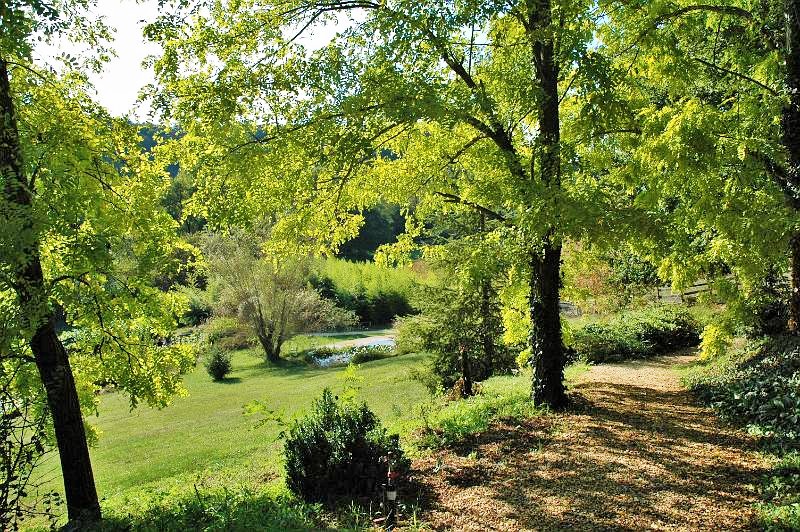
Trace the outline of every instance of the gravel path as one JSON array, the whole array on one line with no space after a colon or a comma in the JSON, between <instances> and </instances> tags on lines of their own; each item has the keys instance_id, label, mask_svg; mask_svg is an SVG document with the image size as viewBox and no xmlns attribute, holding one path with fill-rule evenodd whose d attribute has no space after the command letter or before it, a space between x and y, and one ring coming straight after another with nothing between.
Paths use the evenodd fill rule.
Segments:
<instances>
[{"instance_id":1,"label":"gravel path","mask_svg":"<svg viewBox=\"0 0 800 532\"><path fill-rule=\"evenodd\" d=\"M757 497L755 486L768 465L754 450L754 442L745 435L721 424L710 410L697 405L681 386L674 365L690 361L692 356L670 356L645 361L595 366L571 388L577 403L572 412L539 417L518 426L502 425L480 436L467 448L443 452L415 462L422 488L435 503L422 517L434 530L746 530L753 528L753 505Z\"/></svg>"}]
</instances>

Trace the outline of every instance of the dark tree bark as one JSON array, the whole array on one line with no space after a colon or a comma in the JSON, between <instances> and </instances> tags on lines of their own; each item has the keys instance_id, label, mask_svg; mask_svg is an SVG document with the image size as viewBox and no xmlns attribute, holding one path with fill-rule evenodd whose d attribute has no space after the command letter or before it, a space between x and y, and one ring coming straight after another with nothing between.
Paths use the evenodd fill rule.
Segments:
<instances>
[{"instance_id":1,"label":"dark tree bark","mask_svg":"<svg viewBox=\"0 0 800 532\"><path fill-rule=\"evenodd\" d=\"M16 289L23 312L35 330L30 344L41 379L46 391L48 404L52 416L62 470L69 520L74 523L97 521L101 516L77 391L66 350L56 334L54 313L47 300L46 284L42 269L37 238L33 236L23 243L23 254L29 261L17 269L15 276ZM35 235L32 216L32 196L23 173L23 162L6 61L0 59L0 172L8 211L17 216L27 217L25 223L31 234Z\"/></svg>"},{"instance_id":2,"label":"dark tree bark","mask_svg":"<svg viewBox=\"0 0 800 532\"><path fill-rule=\"evenodd\" d=\"M276 346L276 342L274 340L274 334L269 334L259 333L258 338L265 353L267 363L277 364L280 360L280 345Z\"/></svg>"},{"instance_id":3,"label":"dark tree bark","mask_svg":"<svg viewBox=\"0 0 800 532\"><path fill-rule=\"evenodd\" d=\"M800 0L785 0L786 46L786 82L790 99L783 111L782 121L783 131L783 143L788 153L788 167L785 173L785 190L790 190L795 197L789 198L796 210L800 204L800 200L797 196L800 192ZM790 246L791 274L791 291L789 305L789 330L795 334L800 333L800 232L796 232L792 237Z\"/></svg>"},{"instance_id":4,"label":"dark tree bark","mask_svg":"<svg viewBox=\"0 0 800 532\"><path fill-rule=\"evenodd\" d=\"M533 371L532 398L536 405L558 408L565 406L567 401L563 380L564 357L559 305L561 246L553 242L556 219L544 239L541 250L536 250L531 256L531 283L530 308L532 325L530 343L532 350ZM551 37L540 37L551 24L551 4L549 0L528 0L528 32L537 35L532 42L532 48L536 80L541 90L537 103L540 136L538 160L541 180L552 191L553 211L557 218L557 199L560 186L560 127L558 85L558 66L555 61L554 46Z\"/></svg>"}]
</instances>

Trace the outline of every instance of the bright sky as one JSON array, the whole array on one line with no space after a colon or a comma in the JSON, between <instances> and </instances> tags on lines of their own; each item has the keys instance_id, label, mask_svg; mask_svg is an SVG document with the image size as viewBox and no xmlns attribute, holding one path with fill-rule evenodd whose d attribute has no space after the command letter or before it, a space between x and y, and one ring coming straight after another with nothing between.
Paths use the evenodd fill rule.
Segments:
<instances>
[{"instance_id":1,"label":"bright sky","mask_svg":"<svg viewBox=\"0 0 800 532\"><path fill-rule=\"evenodd\" d=\"M115 40L112 46L116 54L100 74L92 74L90 78L97 91L96 99L114 115L119 116L129 114L135 119L142 121L146 119L150 106L136 102L141 88L153 81L153 73L151 69L146 69L141 65L146 56L159 53L159 46L146 42L142 35L143 26L156 18L158 14L158 0L98 0L93 14L105 17L106 23L115 30ZM330 41L336 32L349 24L343 20L341 24L330 24L316 31L314 35L302 40L305 46L312 49ZM41 46L36 50L40 59L56 56L63 52L78 56L81 51L67 43L53 46Z\"/></svg>"},{"instance_id":2,"label":"bright sky","mask_svg":"<svg viewBox=\"0 0 800 532\"><path fill-rule=\"evenodd\" d=\"M115 29L115 40L112 46L117 56L105 65L104 71L99 74L92 74L90 78L97 91L96 99L114 115L119 116L131 113L136 119L144 120L150 108L137 103L138 95L141 88L154 80L152 71L143 67L142 62L148 55L158 53L159 47L144 40L142 30L145 23L154 20L157 15L157 0L145 0L139 3L134 0L98 0L93 14L105 17L107 25ZM78 55L80 50L68 44L57 44L53 47L40 47L36 50L40 58L57 55L62 52Z\"/></svg>"}]
</instances>

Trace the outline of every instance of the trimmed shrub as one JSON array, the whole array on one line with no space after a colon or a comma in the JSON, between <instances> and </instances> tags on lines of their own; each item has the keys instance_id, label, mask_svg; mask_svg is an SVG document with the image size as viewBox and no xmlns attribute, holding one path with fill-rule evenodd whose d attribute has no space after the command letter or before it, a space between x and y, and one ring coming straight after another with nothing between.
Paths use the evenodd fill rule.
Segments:
<instances>
[{"instance_id":1,"label":"trimmed shrub","mask_svg":"<svg viewBox=\"0 0 800 532\"><path fill-rule=\"evenodd\" d=\"M390 454L394 457L395 469L402 474L410 468L410 461L405 458L397 437L389 435L365 404L358 405L337 400L329 389L325 389L309 414L293 423L284 444L286 463L287 485L290 490L306 501L331 504L345 500L373 499L378 495L381 485L387 477L388 465L383 458Z\"/></svg>"},{"instance_id":2,"label":"trimmed shrub","mask_svg":"<svg viewBox=\"0 0 800 532\"><path fill-rule=\"evenodd\" d=\"M211 346L205 366L209 375L216 381L222 381L232 370L231 358L230 354L215 346Z\"/></svg>"},{"instance_id":3,"label":"trimmed shrub","mask_svg":"<svg viewBox=\"0 0 800 532\"><path fill-rule=\"evenodd\" d=\"M699 326L688 310L680 307L666 306L658 306L639 311L621 314L616 319L604 324L589 324L573 332L572 346L580 359L590 362L599 363L658 355L684 348L698 345L700 338Z\"/></svg>"}]
</instances>

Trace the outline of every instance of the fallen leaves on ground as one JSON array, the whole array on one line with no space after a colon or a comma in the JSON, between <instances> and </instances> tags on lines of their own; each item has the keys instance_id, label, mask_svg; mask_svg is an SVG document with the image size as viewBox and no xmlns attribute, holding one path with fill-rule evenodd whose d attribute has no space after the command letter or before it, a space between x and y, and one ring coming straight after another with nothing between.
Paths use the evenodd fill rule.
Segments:
<instances>
[{"instance_id":1,"label":"fallen leaves on ground","mask_svg":"<svg viewBox=\"0 0 800 532\"><path fill-rule=\"evenodd\" d=\"M414 462L415 475L430 500L422 521L435 530L745 530L754 528L753 504L757 499L756 483L768 466L748 436L721 423L709 409L697 405L689 392L681 388L675 366L692 360L691 356L679 355L642 361L595 366L571 390L576 403L570 412L541 416L518 424L497 424L461 448L441 451Z\"/></svg>"}]
</instances>

